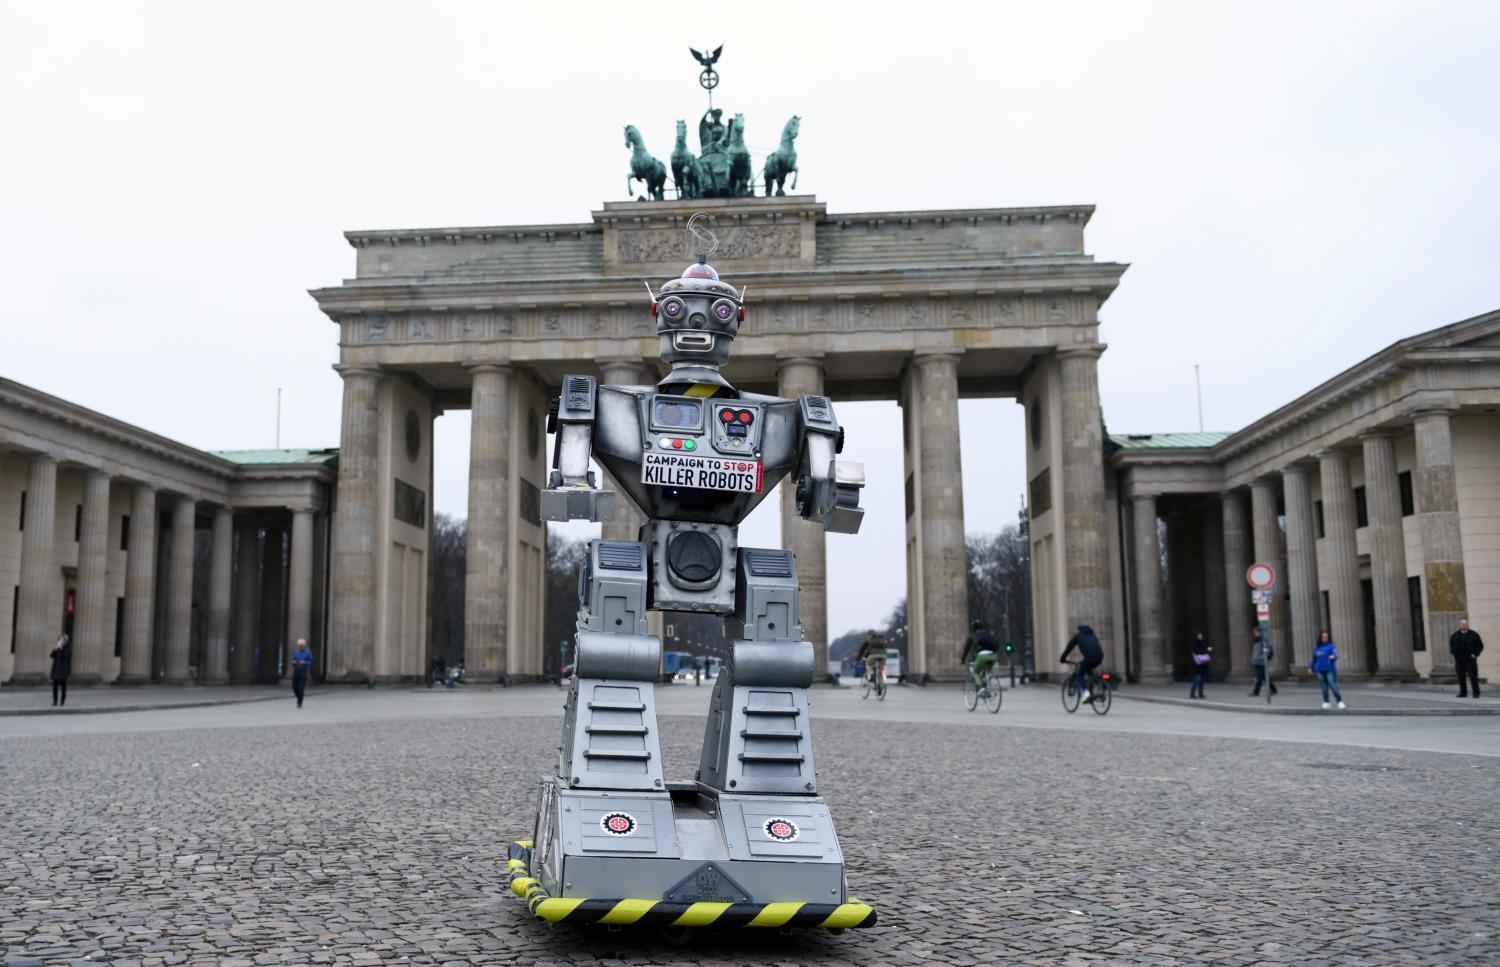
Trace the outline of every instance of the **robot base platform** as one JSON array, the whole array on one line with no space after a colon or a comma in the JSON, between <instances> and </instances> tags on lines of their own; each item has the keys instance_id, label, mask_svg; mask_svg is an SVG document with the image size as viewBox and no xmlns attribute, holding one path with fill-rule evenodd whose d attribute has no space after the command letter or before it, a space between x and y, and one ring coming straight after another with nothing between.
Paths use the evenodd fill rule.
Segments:
<instances>
[{"instance_id":1,"label":"robot base platform","mask_svg":"<svg viewBox=\"0 0 1500 967\"><path fill-rule=\"evenodd\" d=\"M855 900L837 905L799 902L740 903L703 901L689 902L624 898L619 899L551 898L530 873L531 841L520 841L511 845L508 861L512 891L524 899L533 917L551 923L594 924L607 926L680 927L818 928L840 930L875 926L877 918L873 907Z\"/></svg>"},{"instance_id":2,"label":"robot base platform","mask_svg":"<svg viewBox=\"0 0 1500 967\"><path fill-rule=\"evenodd\" d=\"M736 795L695 783L671 783L662 791L577 789L552 776L542 781L535 838L512 845L508 862L512 890L538 919L554 923L715 928L750 927L848 929L875 926L876 915L872 907L847 896L842 857L827 806L818 796Z\"/></svg>"}]
</instances>

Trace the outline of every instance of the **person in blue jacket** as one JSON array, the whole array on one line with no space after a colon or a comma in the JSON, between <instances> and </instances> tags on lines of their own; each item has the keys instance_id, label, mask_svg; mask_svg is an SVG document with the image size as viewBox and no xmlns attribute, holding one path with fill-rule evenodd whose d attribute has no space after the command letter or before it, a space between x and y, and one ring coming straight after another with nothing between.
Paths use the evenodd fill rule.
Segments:
<instances>
[{"instance_id":1,"label":"person in blue jacket","mask_svg":"<svg viewBox=\"0 0 1500 967\"><path fill-rule=\"evenodd\" d=\"M1330 689L1339 709L1347 709L1337 685L1336 661L1338 656L1336 645L1332 642L1329 632L1323 631L1314 650L1310 666L1319 679L1322 690L1322 707L1325 711L1330 707L1329 703Z\"/></svg>"}]
</instances>

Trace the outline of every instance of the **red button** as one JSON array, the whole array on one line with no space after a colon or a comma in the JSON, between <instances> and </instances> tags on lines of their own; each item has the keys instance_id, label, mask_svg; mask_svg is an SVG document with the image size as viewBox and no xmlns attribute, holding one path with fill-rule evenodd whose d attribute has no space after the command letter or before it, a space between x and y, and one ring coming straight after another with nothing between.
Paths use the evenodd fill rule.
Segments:
<instances>
[{"instance_id":1,"label":"red button","mask_svg":"<svg viewBox=\"0 0 1500 967\"><path fill-rule=\"evenodd\" d=\"M749 411L740 411L738 414L738 421L744 424L748 424L753 420L753 414Z\"/></svg>"},{"instance_id":2,"label":"red button","mask_svg":"<svg viewBox=\"0 0 1500 967\"><path fill-rule=\"evenodd\" d=\"M722 422L732 422L735 418L733 411L726 409L721 411L720 416Z\"/></svg>"},{"instance_id":3,"label":"red button","mask_svg":"<svg viewBox=\"0 0 1500 967\"><path fill-rule=\"evenodd\" d=\"M674 449L681 449L683 446L683 440L679 439L675 439L671 442Z\"/></svg>"}]
</instances>

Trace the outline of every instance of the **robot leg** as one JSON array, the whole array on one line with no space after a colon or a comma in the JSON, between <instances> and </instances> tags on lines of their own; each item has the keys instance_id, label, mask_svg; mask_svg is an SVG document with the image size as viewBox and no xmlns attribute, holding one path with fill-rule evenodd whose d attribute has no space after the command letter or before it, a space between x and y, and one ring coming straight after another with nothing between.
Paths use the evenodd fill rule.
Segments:
<instances>
[{"instance_id":1,"label":"robot leg","mask_svg":"<svg viewBox=\"0 0 1500 967\"><path fill-rule=\"evenodd\" d=\"M580 577L581 604L577 628L574 674L569 683L557 773L543 780L531 857L532 874L552 897L570 896L564 886L563 865L573 856L627 842L634 848L653 836L652 831L672 827L672 813L663 773L654 692L661 659L661 642L646 632L646 547L638 542L597 540L590 542Z\"/></svg>"}]
</instances>

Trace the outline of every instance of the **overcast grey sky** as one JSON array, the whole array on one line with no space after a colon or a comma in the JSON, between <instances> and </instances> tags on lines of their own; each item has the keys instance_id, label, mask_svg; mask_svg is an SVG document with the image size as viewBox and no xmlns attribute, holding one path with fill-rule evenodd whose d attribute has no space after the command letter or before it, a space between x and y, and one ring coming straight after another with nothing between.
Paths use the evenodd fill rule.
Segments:
<instances>
[{"instance_id":1,"label":"overcast grey sky","mask_svg":"<svg viewBox=\"0 0 1500 967\"><path fill-rule=\"evenodd\" d=\"M285 386L284 444L336 446L339 424L336 330L304 292L353 274L344 229L586 221L591 207L623 196L622 124L636 123L654 154L669 155L674 119L702 113L689 46L725 44L717 103L747 116L747 142L761 155L791 113L802 114L800 186L839 211L1091 203L1099 207L1085 237L1093 255L1133 265L1104 309L1101 391L1111 432L1196 429L1192 364L1202 364L1207 427L1234 430L1397 339L1500 306L1497 176L1500 171L1500 6L1492 3L848 4L20 3L3 0L0 24L0 374L205 449L264 447L273 444L275 386ZM829 539L832 633L878 619L904 592L898 422L893 403L841 407L853 455L870 468L865 533ZM1024 484L1019 407L1006 400L963 404L966 515L971 533L1012 522ZM468 422L465 413L439 420L437 510L465 513ZM751 543L776 540L773 501L746 526Z\"/></svg>"}]
</instances>

